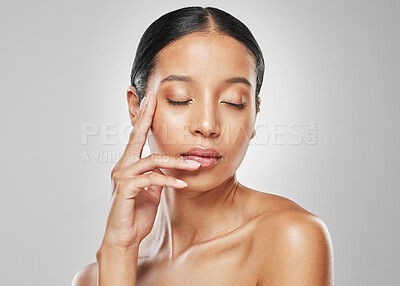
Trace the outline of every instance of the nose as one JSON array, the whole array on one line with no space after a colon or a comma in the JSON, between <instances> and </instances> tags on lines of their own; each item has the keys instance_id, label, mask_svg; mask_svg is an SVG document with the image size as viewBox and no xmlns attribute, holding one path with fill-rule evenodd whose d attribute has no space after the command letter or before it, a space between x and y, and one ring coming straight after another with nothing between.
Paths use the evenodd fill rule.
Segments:
<instances>
[{"instance_id":1,"label":"nose","mask_svg":"<svg viewBox=\"0 0 400 286\"><path fill-rule=\"evenodd\" d=\"M210 103L198 104L193 112L191 117L192 121L189 129L192 135L200 135L204 137L208 137L213 138L220 136L220 130L219 117L216 109L214 105Z\"/></svg>"}]
</instances>

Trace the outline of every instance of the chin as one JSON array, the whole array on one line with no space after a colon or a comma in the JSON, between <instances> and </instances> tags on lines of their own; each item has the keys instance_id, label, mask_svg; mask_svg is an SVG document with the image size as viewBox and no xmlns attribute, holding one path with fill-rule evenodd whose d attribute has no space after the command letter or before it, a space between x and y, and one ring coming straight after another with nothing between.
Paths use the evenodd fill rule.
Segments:
<instances>
[{"instance_id":1,"label":"chin","mask_svg":"<svg viewBox=\"0 0 400 286\"><path fill-rule=\"evenodd\" d=\"M195 171L191 171L166 169L162 169L162 172L166 175L174 177L185 181L189 185L185 188L181 191L187 190L204 192L219 186L235 174L226 173L226 168L217 168L218 165L216 165L212 168L201 168Z\"/></svg>"}]
</instances>

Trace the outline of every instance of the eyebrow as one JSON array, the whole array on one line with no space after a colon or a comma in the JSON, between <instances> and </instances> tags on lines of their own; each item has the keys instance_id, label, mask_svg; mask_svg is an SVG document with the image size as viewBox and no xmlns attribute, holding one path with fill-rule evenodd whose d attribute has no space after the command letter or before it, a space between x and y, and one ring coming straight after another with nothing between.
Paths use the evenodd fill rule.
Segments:
<instances>
[{"instance_id":1,"label":"eyebrow","mask_svg":"<svg viewBox=\"0 0 400 286\"><path fill-rule=\"evenodd\" d=\"M174 81L191 82L195 82L195 81L192 77L188 76L178 75L170 75L163 79L162 79L160 83L163 83L169 81ZM231 84L236 83L242 83L252 88L252 85L246 78L242 77L235 77L225 80L225 83Z\"/></svg>"},{"instance_id":2,"label":"eyebrow","mask_svg":"<svg viewBox=\"0 0 400 286\"><path fill-rule=\"evenodd\" d=\"M177 81L190 82L194 82L193 78L189 76L177 75L170 75L165 78L161 80L161 83L168 81Z\"/></svg>"}]
</instances>

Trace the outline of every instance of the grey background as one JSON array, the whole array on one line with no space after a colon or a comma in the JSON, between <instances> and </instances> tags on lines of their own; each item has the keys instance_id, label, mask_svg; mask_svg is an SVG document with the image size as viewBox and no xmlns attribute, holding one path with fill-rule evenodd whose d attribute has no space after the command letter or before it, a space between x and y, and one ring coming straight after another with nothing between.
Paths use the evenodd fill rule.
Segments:
<instances>
[{"instance_id":1,"label":"grey background","mask_svg":"<svg viewBox=\"0 0 400 286\"><path fill-rule=\"evenodd\" d=\"M262 95L261 111L256 124L262 127L257 136L265 135L265 126L283 123L284 134L279 141L258 139L250 146L246 157L238 172L239 181L249 187L287 197L323 219L328 227L333 241L336 285L399 285L399 186L399 53L399 1L243 1L239 2L225 1L16 1L1 2L0 14L1 46L1 179L0 216L1 222L0 267L0 285L69 285L76 271L85 265L95 261L95 253L101 242L108 212L110 192L110 171L117 161L105 162L99 161L81 162L86 151L92 158L96 153L123 152L125 142L119 138L114 144L101 138L106 132L101 130L85 144L82 140L82 125L90 123L102 128L109 124L118 126L108 129L119 133L129 125L126 97L131 65L140 37L149 24L166 12L188 5L215 6L223 9L242 20L252 31L263 50L267 65ZM308 123L316 124L317 143L313 144L296 144L286 131L292 123L299 124L302 132Z\"/></svg>"}]
</instances>

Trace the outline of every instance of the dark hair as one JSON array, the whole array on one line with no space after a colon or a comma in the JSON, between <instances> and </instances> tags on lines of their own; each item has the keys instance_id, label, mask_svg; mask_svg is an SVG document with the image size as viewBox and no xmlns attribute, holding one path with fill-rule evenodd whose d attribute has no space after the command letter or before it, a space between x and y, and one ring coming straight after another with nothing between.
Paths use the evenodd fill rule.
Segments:
<instances>
[{"instance_id":1,"label":"dark hair","mask_svg":"<svg viewBox=\"0 0 400 286\"><path fill-rule=\"evenodd\" d=\"M254 56L257 76L256 83L256 98L258 95L262 85L265 66L262 52L256 40L248 28L240 21L228 13L216 8L210 7L203 8L203 7L196 6L181 8L170 12L160 17L151 24L146 30L140 40L136 53L131 73L131 85L136 88L140 103L145 94L148 79L156 65L158 53L169 44L178 39L193 32L206 32L222 33L230 36L243 43ZM256 99L256 108L258 111L259 105Z\"/></svg>"}]
</instances>

